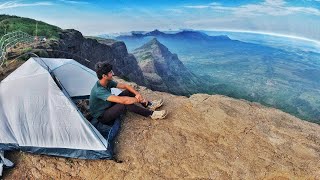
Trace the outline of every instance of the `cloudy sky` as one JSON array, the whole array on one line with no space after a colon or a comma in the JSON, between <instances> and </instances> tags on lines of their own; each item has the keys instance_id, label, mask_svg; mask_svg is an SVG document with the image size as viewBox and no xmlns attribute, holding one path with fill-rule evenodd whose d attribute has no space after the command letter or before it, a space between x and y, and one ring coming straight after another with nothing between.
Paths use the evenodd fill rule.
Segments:
<instances>
[{"instance_id":1,"label":"cloudy sky","mask_svg":"<svg viewBox=\"0 0 320 180\"><path fill-rule=\"evenodd\" d=\"M56 25L62 28L71 28L76 29L87 35L95 35L107 33L122 32L126 32L136 30L151 30L155 29L166 30L190 29L205 30L218 30L251 31L264 32L280 34L303 37L315 40L320 41L320 0L215 0L181 0L177 1L171 0L95 0L88 1L84 0L30 0L6 1L0 0L0 14L6 14L15 15L32 18Z\"/></svg>"}]
</instances>

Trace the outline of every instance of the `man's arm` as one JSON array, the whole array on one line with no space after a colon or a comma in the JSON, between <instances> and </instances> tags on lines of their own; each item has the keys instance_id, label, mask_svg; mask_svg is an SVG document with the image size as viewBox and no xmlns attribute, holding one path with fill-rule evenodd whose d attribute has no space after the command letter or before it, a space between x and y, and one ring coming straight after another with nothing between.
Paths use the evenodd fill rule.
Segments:
<instances>
[{"instance_id":1,"label":"man's arm","mask_svg":"<svg viewBox=\"0 0 320 180\"><path fill-rule=\"evenodd\" d=\"M122 104L133 104L138 102L140 101L136 98L134 97L122 96L118 96L112 95L108 97L107 100L108 101L117 103Z\"/></svg>"},{"instance_id":2,"label":"man's arm","mask_svg":"<svg viewBox=\"0 0 320 180\"><path fill-rule=\"evenodd\" d=\"M139 100L140 101L138 102L143 101L143 99L142 95L131 86L127 84L122 83L118 83L117 86L117 88L124 89L125 89L136 95L135 98Z\"/></svg>"},{"instance_id":3,"label":"man's arm","mask_svg":"<svg viewBox=\"0 0 320 180\"><path fill-rule=\"evenodd\" d=\"M122 83L118 83L117 86L117 88L124 89L125 89L136 95L140 93L138 92L131 86L127 84Z\"/></svg>"}]
</instances>

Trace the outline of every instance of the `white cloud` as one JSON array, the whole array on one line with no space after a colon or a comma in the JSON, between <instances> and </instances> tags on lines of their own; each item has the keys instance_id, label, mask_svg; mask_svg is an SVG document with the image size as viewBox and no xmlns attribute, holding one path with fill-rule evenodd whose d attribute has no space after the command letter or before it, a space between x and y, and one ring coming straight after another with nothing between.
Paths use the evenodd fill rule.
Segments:
<instances>
[{"instance_id":1,"label":"white cloud","mask_svg":"<svg viewBox=\"0 0 320 180\"><path fill-rule=\"evenodd\" d=\"M320 10L319 10L315 8L308 7L292 6L286 6L286 2L282 0L266 0L265 2L258 4L251 4L242 6L238 8L239 11L234 14L241 15L255 15L253 14L260 15L281 16L283 16L298 13L302 13L316 15L320 16Z\"/></svg>"},{"instance_id":2,"label":"white cloud","mask_svg":"<svg viewBox=\"0 0 320 180\"><path fill-rule=\"evenodd\" d=\"M232 7L216 4L197 4L200 6L208 6L203 15L201 12L201 17L189 16L184 22L187 27L198 29L205 29L210 28L214 29L218 28L223 29L239 29L255 31L265 31L285 34L289 34L306 37L313 39L320 40L319 30L320 10L312 7L295 6L290 4L283 0L264 0L263 2L247 4ZM203 10L198 8L193 8L198 11ZM315 18L307 15L315 15ZM208 10L212 10L212 12L208 12ZM192 8L190 5L188 8Z\"/></svg>"},{"instance_id":3,"label":"white cloud","mask_svg":"<svg viewBox=\"0 0 320 180\"><path fill-rule=\"evenodd\" d=\"M272 6L281 6L286 4L287 3L283 0L264 0L266 1L261 4Z\"/></svg>"},{"instance_id":4,"label":"white cloud","mask_svg":"<svg viewBox=\"0 0 320 180\"><path fill-rule=\"evenodd\" d=\"M90 3L85 1L81 1L67 0L58 0L61 2L71 4L90 4Z\"/></svg>"},{"instance_id":5,"label":"white cloud","mask_svg":"<svg viewBox=\"0 0 320 180\"><path fill-rule=\"evenodd\" d=\"M185 8L200 9L210 8L214 6L219 6L222 4L215 2L210 3L205 5L194 5L184 6Z\"/></svg>"},{"instance_id":6,"label":"white cloud","mask_svg":"<svg viewBox=\"0 0 320 180\"><path fill-rule=\"evenodd\" d=\"M183 10L174 8L170 8L172 9L166 9L166 11L179 14L183 13Z\"/></svg>"},{"instance_id":7,"label":"white cloud","mask_svg":"<svg viewBox=\"0 0 320 180\"><path fill-rule=\"evenodd\" d=\"M308 0L306 1L310 1L313 2L311 1L320 2L320 0Z\"/></svg>"},{"instance_id":8,"label":"white cloud","mask_svg":"<svg viewBox=\"0 0 320 180\"><path fill-rule=\"evenodd\" d=\"M15 8L20 7L37 6L49 6L54 5L53 3L45 1L41 2L28 3L24 3L20 1L7 1L9 2L1 3L0 4L0 9L4 9Z\"/></svg>"},{"instance_id":9,"label":"white cloud","mask_svg":"<svg viewBox=\"0 0 320 180\"><path fill-rule=\"evenodd\" d=\"M209 8L216 11L230 13L239 17L249 17L262 15L279 16L283 16L292 14L297 13L302 13L315 15L320 16L320 10L311 7L289 6L287 6L285 1L283 0L265 0L264 2L256 4L248 4L237 7L229 7L223 6L218 3L212 3L203 5L185 6L184 5L185 8L200 9Z\"/></svg>"},{"instance_id":10,"label":"white cloud","mask_svg":"<svg viewBox=\"0 0 320 180\"><path fill-rule=\"evenodd\" d=\"M212 6L210 5L194 5L192 6L183 6L186 8L199 9L209 8Z\"/></svg>"},{"instance_id":11,"label":"white cloud","mask_svg":"<svg viewBox=\"0 0 320 180\"><path fill-rule=\"evenodd\" d=\"M222 5L220 3L214 2L212 3L211 3L208 5L215 6Z\"/></svg>"}]
</instances>

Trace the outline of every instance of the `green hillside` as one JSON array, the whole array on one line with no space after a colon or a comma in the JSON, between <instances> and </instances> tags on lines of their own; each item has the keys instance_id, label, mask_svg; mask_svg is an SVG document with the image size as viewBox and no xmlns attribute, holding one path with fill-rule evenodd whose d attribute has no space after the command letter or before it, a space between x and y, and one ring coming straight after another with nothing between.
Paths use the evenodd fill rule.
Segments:
<instances>
[{"instance_id":1,"label":"green hillside","mask_svg":"<svg viewBox=\"0 0 320 180\"><path fill-rule=\"evenodd\" d=\"M0 37L4 35L6 33L20 30L21 31L25 32L33 36L44 36L48 38L49 39L59 39L58 32L62 30L58 27L51 25L48 24L41 21L37 21L33 19L25 18L16 16L4 15L0 15Z\"/></svg>"}]
</instances>

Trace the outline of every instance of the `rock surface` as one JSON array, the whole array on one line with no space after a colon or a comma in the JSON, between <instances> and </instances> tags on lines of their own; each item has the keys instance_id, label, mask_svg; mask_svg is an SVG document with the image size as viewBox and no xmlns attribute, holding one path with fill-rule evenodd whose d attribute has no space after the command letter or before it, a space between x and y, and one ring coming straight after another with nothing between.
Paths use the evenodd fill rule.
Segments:
<instances>
[{"instance_id":1,"label":"rock surface","mask_svg":"<svg viewBox=\"0 0 320 180\"><path fill-rule=\"evenodd\" d=\"M85 38L80 32L72 29L64 30L59 33L60 39L56 41L52 41L48 42L45 46L39 46L35 48L42 49L46 49L49 57L70 58L74 59L80 63L94 70L95 64L100 61L104 61L108 62L113 65L113 69L116 75L137 83L141 85L144 85L145 80L135 58L132 54L128 54L127 49L124 43L119 41L102 40L98 40L89 38Z\"/></svg>"},{"instance_id":2,"label":"rock surface","mask_svg":"<svg viewBox=\"0 0 320 180\"><path fill-rule=\"evenodd\" d=\"M258 104L217 95L195 94L188 98L150 90L141 86L137 86L142 94L151 99L163 98L166 104L160 109L167 109L170 115L164 120L152 120L128 112L122 123L122 128L117 139L116 148L117 159L122 160L123 164L108 160L83 160L53 157L17 152L12 153L8 156L16 163L16 167L4 172L4 179L172 179L288 179L320 179L320 125L306 122L273 108L268 108ZM1 78L8 74L2 73Z\"/></svg>"},{"instance_id":3,"label":"rock surface","mask_svg":"<svg viewBox=\"0 0 320 180\"><path fill-rule=\"evenodd\" d=\"M201 84L200 79L190 72L187 69L183 64L178 58L177 54L173 54L162 44L155 38L150 41L142 46L136 49L133 53L136 58L145 78L147 81L147 86L154 90L162 91L180 95L190 95L200 91Z\"/></svg>"}]
</instances>

